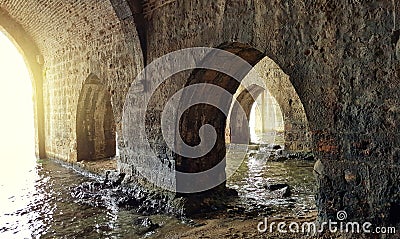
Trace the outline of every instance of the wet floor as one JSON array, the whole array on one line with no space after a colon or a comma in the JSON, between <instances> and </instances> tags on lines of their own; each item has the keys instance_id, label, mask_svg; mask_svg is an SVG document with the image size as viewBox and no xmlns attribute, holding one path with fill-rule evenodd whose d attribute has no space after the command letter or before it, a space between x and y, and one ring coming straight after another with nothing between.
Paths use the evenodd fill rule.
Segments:
<instances>
[{"instance_id":1,"label":"wet floor","mask_svg":"<svg viewBox=\"0 0 400 239\"><path fill-rule=\"evenodd\" d=\"M32 158L22 164L18 164L11 168L2 168L0 186L0 238L97 238L140 238L151 236L153 232L146 233L146 226L136 225L142 216L110 205L106 208L98 208L76 203L71 194L71 188L83 182L90 180L72 169L64 167L59 164L49 160L37 161ZM176 224L180 223L177 219L158 215L150 217L152 221L165 227L169 224Z\"/></svg>"},{"instance_id":2,"label":"wet floor","mask_svg":"<svg viewBox=\"0 0 400 239\"><path fill-rule=\"evenodd\" d=\"M276 152L261 148L260 151L253 151L253 153L247 154L238 170L228 179L227 186L238 191L240 197L234 203L253 210L268 210L268 215L272 212L295 216L302 216L316 211L315 200L315 179L312 172L314 163L313 161L299 160L294 159L292 160L279 161L279 162L271 160L271 155ZM289 185L288 195L282 196L282 191L271 191L268 187L269 185ZM228 160L235 160L239 155L228 152Z\"/></svg>"},{"instance_id":3,"label":"wet floor","mask_svg":"<svg viewBox=\"0 0 400 239\"><path fill-rule=\"evenodd\" d=\"M33 157L21 159L8 159L15 161L8 166L0 168L0 238L116 238L163 238L164 233L174 231L184 230L187 225L178 219L163 215L156 215L145 217L128 210L121 209L111 203L104 208L98 208L78 203L71 195L71 188L87 181L96 179L86 177L71 169L50 160L37 161ZM267 206L270 213L276 213L290 212L297 214L315 209L313 188L315 184L312 174L312 162L297 161L279 162L271 162L262 157L253 155L245 159L240 168L227 182L228 186L237 190L240 196L235 203L244 207L252 207L257 209L257 205L262 205L259 210L264 210ZM288 183L291 187L291 196L286 198L275 198L264 186L271 183ZM145 225L147 218L151 220L151 225L158 225L149 231L149 225Z\"/></svg>"}]
</instances>

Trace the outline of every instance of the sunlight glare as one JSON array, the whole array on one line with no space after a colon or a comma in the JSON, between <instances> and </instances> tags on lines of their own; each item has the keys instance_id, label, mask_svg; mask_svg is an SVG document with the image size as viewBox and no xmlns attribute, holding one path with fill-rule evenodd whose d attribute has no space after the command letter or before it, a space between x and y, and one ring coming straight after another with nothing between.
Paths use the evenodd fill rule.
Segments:
<instances>
[{"instance_id":1,"label":"sunlight glare","mask_svg":"<svg viewBox=\"0 0 400 239\"><path fill-rule=\"evenodd\" d=\"M15 155L30 157L29 160L34 156L34 120L32 92L32 85L27 67L22 56L14 45L7 36L0 32L0 72L1 76L0 93L0 105L2 113L0 120L0 130L1 134L0 138L1 154L3 158L9 160L15 158Z\"/></svg>"}]
</instances>

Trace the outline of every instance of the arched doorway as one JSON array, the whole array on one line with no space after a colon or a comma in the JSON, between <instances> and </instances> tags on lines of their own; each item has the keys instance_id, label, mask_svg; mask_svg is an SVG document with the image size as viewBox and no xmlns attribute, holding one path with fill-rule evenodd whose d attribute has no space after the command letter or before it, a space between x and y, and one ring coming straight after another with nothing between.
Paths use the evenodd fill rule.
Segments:
<instances>
[{"instance_id":1,"label":"arched doorway","mask_svg":"<svg viewBox=\"0 0 400 239\"><path fill-rule=\"evenodd\" d=\"M246 115L246 120L248 120L248 128L244 128L239 131L239 134L249 134L249 144L280 144L283 148L285 144L284 137L284 124L282 111L277 101L271 94L268 89L265 89L259 85L253 84L246 88L239 86L239 88L236 99L240 106L244 111ZM241 128L243 126L238 124L239 120L237 118L236 109L234 104L232 104L232 108L228 117L227 126L225 130L225 139L226 143L230 143L232 138L230 127L231 120L234 125L233 127Z\"/></svg>"},{"instance_id":2,"label":"arched doorway","mask_svg":"<svg viewBox=\"0 0 400 239\"><path fill-rule=\"evenodd\" d=\"M35 153L37 158L46 158L45 125L43 97L43 66L44 60L42 55L34 40L25 32L24 28L5 12L0 8L0 33L3 33L13 44L22 56L29 74L31 80L32 92L34 120L34 126L35 134L34 138L35 146Z\"/></svg>"},{"instance_id":3,"label":"arched doorway","mask_svg":"<svg viewBox=\"0 0 400 239\"><path fill-rule=\"evenodd\" d=\"M255 144L272 144L279 145L283 147L285 143L283 134L284 132L284 128L283 115L279 105L276 100L271 94L268 90L264 90L258 97L255 101L252 107L249 119L250 137L250 143Z\"/></svg>"},{"instance_id":4,"label":"arched doorway","mask_svg":"<svg viewBox=\"0 0 400 239\"><path fill-rule=\"evenodd\" d=\"M183 189L185 190L196 187L203 188L202 185L215 185L216 182L223 182L216 188L225 188L226 173L225 168L226 163L225 160L226 152L225 131L227 124L227 120L226 109L230 109L232 102L232 97L237 91L241 83L240 81L248 74L252 66L256 65L264 57L263 53L246 44L238 43L227 43L222 45L218 48L235 56L221 56L217 54L213 54L205 57L204 61L210 60L210 62L218 61L223 62L227 65L233 64L232 68L236 71L238 80L233 79L228 75L217 71L205 69L198 69L194 70L186 83L181 102L180 109L185 107L186 101L197 98L202 95L208 96L216 104L194 104L184 112L179 120L180 135L184 144L192 147L202 144L201 140L200 129L205 125L210 125L215 131L215 142L210 151L202 156L194 158L178 155L176 159L176 171L188 174L195 174L207 171L212 171L212 174L199 174L198 179L194 182L189 183L177 177L176 182L178 190ZM236 137L233 141L239 141L246 144L248 129L242 123L246 125L248 113L235 103L230 114L236 117L234 121L238 123L237 130L237 135L232 134L231 137ZM224 90L225 94L213 94L208 87L198 88L194 94L189 87L202 84L214 86ZM236 110L242 112L237 117ZM234 58L242 60L235 62ZM226 97L228 93L231 97ZM199 185L192 185L196 183Z\"/></svg>"},{"instance_id":5,"label":"arched doorway","mask_svg":"<svg viewBox=\"0 0 400 239\"><path fill-rule=\"evenodd\" d=\"M2 237L22 237L27 236L28 226L25 227L26 222L22 216L28 214L32 219L33 215L26 212L17 214L30 205L35 204L33 198L37 198L36 184L33 183L39 181L38 172L41 167L41 160L35 159L35 141L37 146L38 141L35 132L35 103L36 103L33 83L26 60L10 37L0 31L0 107L1 111L0 124L0 151L2 159L2 166L0 170L0 229ZM18 231L25 235L17 234Z\"/></svg>"},{"instance_id":6,"label":"arched doorway","mask_svg":"<svg viewBox=\"0 0 400 239\"><path fill-rule=\"evenodd\" d=\"M303 105L295 89L290 80L290 77L283 72L277 64L268 57L264 57L253 68L254 72L249 73L242 81L235 94L234 97L244 110L249 121L256 121L257 116L262 116L259 114L264 114L263 117L258 117L260 119L269 117L269 122L263 122L261 126L258 130L260 134L264 134L268 138L268 134L283 133L281 141L275 142L282 145L288 151L296 152L309 151L311 144L311 138L309 133L307 116ZM232 113L236 110L233 104L229 118L226 130L226 142L229 143L231 136L229 126L230 121L236 125L238 121ZM270 139L266 139L267 143L271 143ZM251 115L253 107L255 114ZM269 110L264 108L269 106Z\"/></svg>"},{"instance_id":7,"label":"arched doorway","mask_svg":"<svg viewBox=\"0 0 400 239\"><path fill-rule=\"evenodd\" d=\"M115 124L110 94L97 76L91 74L85 81L80 94L77 113L77 122L76 126L77 130L77 160L80 161L84 160L89 161L100 159L104 159L116 156L116 126Z\"/></svg>"},{"instance_id":8,"label":"arched doorway","mask_svg":"<svg viewBox=\"0 0 400 239\"><path fill-rule=\"evenodd\" d=\"M0 92L0 107L3 113L0 122L0 130L1 134L0 141L2 155L7 158L16 158L13 160L6 161L14 165L20 166L17 160L21 159L25 161L25 158L33 158L35 154L34 102L32 84L28 68L23 57L18 50L15 45L9 37L0 32L0 53L1 51L0 62L1 85Z\"/></svg>"},{"instance_id":9,"label":"arched doorway","mask_svg":"<svg viewBox=\"0 0 400 239\"><path fill-rule=\"evenodd\" d=\"M265 56L258 63L254 65L253 70L248 73L241 82L234 96L236 102L232 103L225 130L227 151L226 156L226 171L229 176L225 185L229 188L237 190L240 196L234 203L241 205L256 205L260 208L269 207L273 208L280 212L290 214L292 206L302 215L315 215L314 187L315 183L313 172L314 160L305 160L303 153L308 156L309 146L311 142L308 131L308 120L302 103L290 79L273 60ZM241 128L236 134L248 134L250 144L244 157L238 153L238 146L229 142L236 137L230 128ZM238 104L244 110L249 124L242 124L242 120L238 119L237 112ZM253 142L252 130L257 131L259 137L264 137L258 142ZM295 197L296 202L292 203ZM236 164L241 166L236 168Z\"/></svg>"},{"instance_id":10,"label":"arched doorway","mask_svg":"<svg viewBox=\"0 0 400 239\"><path fill-rule=\"evenodd\" d=\"M220 50L213 50L201 48L191 48L171 53L149 65L136 81L141 84L133 85L124 106L123 128L125 145L129 155L126 156L134 165L125 170L130 174L148 179L152 183L176 192L183 193L203 192L219 186L223 189L226 178L226 164L225 159L226 153L225 130L227 119L233 96L241 93L241 84L243 80L265 56L262 52L248 45L239 43L228 43L220 46ZM241 115L240 122L247 122L251 109L252 104L248 104L247 110ZM165 81L176 72L193 69L177 79L172 78ZM249 138L239 137L242 143L247 147ZM240 125L235 129L244 128L243 133L248 132L248 128ZM150 78L152 83L144 87L141 82L149 82ZM181 56L185 61L177 64ZM293 100L289 99L287 104L293 104ZM261 88L261 92L269 87ZM243 97L248 98L245 93Z\"/></svg>"},{"instance_id":11,"label":"arched doorway","mask_svg":"<svg viewBox=\"0 0 400 239\"><path fill-rule=\"evenodd\" d=\"M253 68L242 71L231 66L236 72L240 72L243 78L238 81L225 74L211 70L201 69L194 70L184 87L189 90L190 86L203 84L214 85L230 93L236 101L227 98L222 95L213 95L213 101L218 101L218 107L208 104L197 104L185 110L179 120L180 136L186 144L193 147L201 143L200 129L205 125L210 125L214 128L216 136L216 142L208 153L196 158L192 158L178 155L176 161L176 171L194 174L195 173L213 170L219 165L224 164L224 170L219 166L218 173L214 173L212 178L207 175L198 180L198 184L204 184L225 178L231 173L227 160L226 133L228 127L234 128L236 132L229 135L233 142L239 142L238 139L249 134L248 122L253 104L260 95L267 89L275 99L282 112L285 133L284 137L285 149L293 151L303 151L309 146L307 118L304 108L288 76L270 59L261 52L248 45L239 43L228 43L220 46L219 48L242 58ZM194 95L190 96L190 90L186 91L189 95L181 99L192 99L199 95L210 95L209 88L204 87L204 93L200 87ZM177 179L177 188L194 187L192 183L188 185L186 181ZM231 107L230 116L225 115L221 109ZM247 142L243 141L239 144L248 144L251 138L247 138ZM225 64L229 65L229 59L224 59ZM254 77L253 70L261 77ZM219 188L224 188L223 182ZM182 102L181 106L188 103ZM244 110L244 114L238 113Z\"/></svg>"}]
</instances>

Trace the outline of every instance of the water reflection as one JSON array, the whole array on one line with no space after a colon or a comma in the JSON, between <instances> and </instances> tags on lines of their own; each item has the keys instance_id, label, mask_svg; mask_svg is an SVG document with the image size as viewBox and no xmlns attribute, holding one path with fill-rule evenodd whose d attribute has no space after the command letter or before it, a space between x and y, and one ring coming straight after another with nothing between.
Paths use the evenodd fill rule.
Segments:
<instances>
[{"instance_id":1,"label":"water reflection","mask_svg":"<svg viewBox=\"0 0 400 239\"><path fill-rule=\"evenodd\" d=\"M71 169L66 168L50 160L41 161L37 163L33 159L23 164L14 164L13 168L1 168L0 225L0 238L7 238L101 238L119 238L123 237L134 238L140 238L145 235L138 235L138 229L133 225L134 220L140 216L128 211L119 209L111 205L107 208L98 208L76 203L70 194L71 187L89 180ZM155 222L161 224L176 222L178 220L163 216L152 216L151 219Z\"/></svg>"},{"instance_id":2,"label":"water reflection","mask_svg":"<svg viewBox=\"0 0 400 239\"><path fill-rule=\"evenodd\" d=\"M314 190L315 184L315 180L312 172L314 162L301 160L290 160L279 162L269 160L270 152L261 150L259 151L254 151L246 156L242 164L235 174L227 180L227 187L235 189L239 192L240 198L234 202L238 205L241 205L247 208L250 206L263 206L273 208L278 212L284 212L295 215L302 215L316 210L315 203L315 194ZM274 193L267 189L267 185L276 184L281 184L283 183L288 184L291 189L291 197L279 197ZM232 162L236 160L241 160L244 158L238 158L236 153L228 149L227 162Z\"/></svg>"},{"instance_id":3,"label":"water reflection","mask_svg":"<svg viewBox=\"0 0 400 239\"><path fill-rule=\"evenodd\" d=\"M154 215L149 217L153 223L160 224L160 228L155 231L146 232L146 228L136 224L138 218L143 217L131 211L119 209L111 203L105 208L99 208L77 203L71 195L71 188L90 179L78 174L72 169L64 167L50 160L37 161L31 157L18 161L17 156L9 166L0 168L0 238L97 238L162 238L165 233L177 230L187 230L178 219L162 215ZM240 195L234 204L249 207L257 205L262 205L275 208L278 214L285 210L297 213L316 209L312 190L314 183L312 172L312 162L295 161L279 162L271 162L260 156L254 155L245 160L237 173L232 176L227 182L228 186L237 189ZM270 191L265 188L265 184L286 182L293 187L291 197L281 199L272 197Z\"/></svg>"},{"instance_id":4,"label":"water reflection","mask_svg":"<svg viewBox=\"0 0 400 239\"><path fill-rule=\"evenodd\" d=\"M258 133L252 132L251 135L251 142L257 144L263 144L265 145L270 144L274 144L284 146L284 134L283 132L273 131L269 131L271 132L262 133Z\"/></svg>"}]
</instances>

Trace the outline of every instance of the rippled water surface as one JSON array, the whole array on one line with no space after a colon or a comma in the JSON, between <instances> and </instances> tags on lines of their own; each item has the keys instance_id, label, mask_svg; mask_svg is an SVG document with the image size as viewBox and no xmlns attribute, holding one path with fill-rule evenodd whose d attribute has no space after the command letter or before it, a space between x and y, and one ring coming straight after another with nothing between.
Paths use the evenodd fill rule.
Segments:
<instances>
[{"instance_id":1,"label":"rippled water surface","mask_svg":"<svg viewBox=\"0 0 400 239\"><path fill-rule=\"evenodd\" d=\"M233 164L237 164L241 162L239 169L228 179L227 186L238 191L240 198L234 203L248 207L266 206L272 208L278 213L283 212L293 215L303 215L316 210L315 203L315 189L316 183L312 172L314 163L313 161L297 160L289 160L278 162L269 159L269 156L274 153L262 148L260 151L254 151L250 154L246 155L243 160L243 155L237 153L238 150L234 147L228 147L227 162ZM281 197L267 189L267 185L276 184L284 184L290 185L291 196L287 197Z\"/></svg>"},{"instance_id":2,"label":"rippled water surface","mask_svg":"<svg viewBox=\"0 0 400 239\"><path fill-rule=\"evenodd\" d=\"M2 160L10 160L6 166L0 168L0 238L101 238L163 238L164 231L185 230L182 222L174 218L161 215L150 216L151 221L161 226L154 232L147 232L134 223L136 219L143 217L131 211L119 209L111 204L106 208L98 208L75 202L71 194L71 188L86 181L93 180L82 175L71 169L50 160L42 160L38 161L33 157ZM281 162L269 162L264 156L256 154L246 158L238 170L228 181L228 186L239 191L240 198L236 199L236 204L250 207L261 205L272 207L278 214L283 210L297 213L315 209L313 187L315 183L312 174L312 162L295 161ZM269 183L288 183L292 188L292 195L288 198L275 198L264 186ZM236 158L230 154L230 158Z\"/></svg>"},{"instance_id":3,"label":"rippled water surface","mask_svg":"<svg viewBox=\"0 0 400 239\"><path fill-rule=\"evenodd\" d=\"M147 234L141 234L141 228L136 227L134 221L141 216L125 210L118 209L112 205L108 208L98 208L76 203L70 194L70 187L89 180L71 169L66 168L50 160L36 162L34 157L21 163L9 164L13 167L1 168L0 194L0 238L41 238L129 238L152 237L151 233ZM180 223L175 219L164 216L152 216L150 220L166 227L169 223L175 225Z\"/></svg>"}]
</instances>

